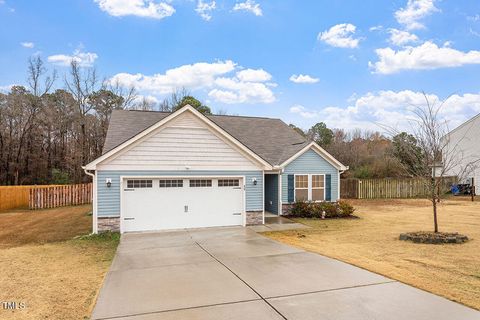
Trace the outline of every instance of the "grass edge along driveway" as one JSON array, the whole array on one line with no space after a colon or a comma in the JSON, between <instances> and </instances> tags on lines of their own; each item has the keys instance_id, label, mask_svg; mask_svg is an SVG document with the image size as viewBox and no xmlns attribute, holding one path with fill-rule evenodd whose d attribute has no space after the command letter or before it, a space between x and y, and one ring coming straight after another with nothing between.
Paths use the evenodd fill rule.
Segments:
<instances>
[{"instance_id":1,"label":"grass edge along driveway","mask_svg":"<svg viewBox=\"0 0 480 320\"><path fill-rule=\"evenodd\" d=\"M312 227L312 229L263 233L268 237L303 249L337 259L383 275L474 308L480 311L480 202L472 202L456 200L443 201L439 208L439 221L440 231L455 231L467 235L471 240L465 244L457 245L448 244L442 245L417 244L398 240L399 233L408 231L433 230L431 206L427 200L417 200L360 200L350 201L357 209L356 215L361 219L312 220L306 219L296 219L297 221Z\"/></svg>"},{"instance_id":2,"label":"grass edge along driveway","mask_svg":"<svg viewBox=\"0 0 480 320\"><path fill-rule=\"evenodd\" d=\"M91 206L85 206L67 207L35 211L21 210L0 213L0 271L0 300L26 303L26 308L18 310L0 310L0 319L89 319L98 292L115 253L119 240L119 233L88 236L91 231Z\"/></svg>"}]
</instances>

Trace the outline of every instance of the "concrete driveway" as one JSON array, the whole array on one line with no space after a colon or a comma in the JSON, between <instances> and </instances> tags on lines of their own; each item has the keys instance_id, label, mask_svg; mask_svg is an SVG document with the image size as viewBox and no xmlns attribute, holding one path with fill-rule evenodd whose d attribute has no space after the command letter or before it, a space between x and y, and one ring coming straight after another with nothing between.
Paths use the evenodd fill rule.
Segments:
<instances>
[{"instance_id":1,"label":"concrete driveway","mask_svg":"<svg viewBox=\"0 0 480 320\"><path fill-rule=\"evenodd\" d=\"M175 319L235 320L254 319L290 319L314 320L324 319L347 320L356 319L446 319L480 319L480 312L442 298L342 262L293 248L263 237L249 228L233 227L169 232L124 234L109 272L99 295L92 319L127 319L132 320Z\"/></svg>"}]
</instances>

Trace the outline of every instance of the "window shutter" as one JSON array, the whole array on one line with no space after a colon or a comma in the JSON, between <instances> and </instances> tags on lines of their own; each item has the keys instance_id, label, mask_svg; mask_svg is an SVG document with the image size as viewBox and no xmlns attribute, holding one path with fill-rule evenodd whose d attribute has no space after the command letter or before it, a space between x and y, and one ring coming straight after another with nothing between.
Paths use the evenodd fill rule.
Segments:
<instances>
[{"instance_id":1,"label":"window shutter","mask_svg":"<svg viewBox=\"0 0 480 320\"><path fill-rule=\"evenodd\" d=\"M289 203L293 203L294 201L294 185L295 187L294 175L288 175L288 201Z\"/></svg>"},{"instance_id":2,"label":"window shutter","mask_svg":"<svg viewBox=\"0 0 480 320\"><path fill-rule=\"evenodd\" d=\"M326 187L325 192L325 200L327 201L331 201L332 198L331 193L331 174L326 174L325 177L325 183Z\"/></svg>"}]
</instances>

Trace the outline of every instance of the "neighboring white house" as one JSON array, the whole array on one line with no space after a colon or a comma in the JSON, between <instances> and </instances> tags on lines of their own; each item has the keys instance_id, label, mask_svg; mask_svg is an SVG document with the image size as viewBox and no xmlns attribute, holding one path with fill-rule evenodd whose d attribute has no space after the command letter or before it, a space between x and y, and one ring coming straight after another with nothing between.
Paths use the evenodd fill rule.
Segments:
<instances>
[{"instance_id":1,"label":"neighboring white house","mask_svg":"<svg viewBox=\"0 0 480 320\"><path fill-rule=\"evenodd\" d=\"M475 179L476 193L480 194L480 114L479 114L448 133L446 137L448 144L446 156L450 159L450 164L446 164L447 168L446 169L445 175L452 176L458 176L462 182L467 183L472 177Z\"/></svg>"}]
</instances>

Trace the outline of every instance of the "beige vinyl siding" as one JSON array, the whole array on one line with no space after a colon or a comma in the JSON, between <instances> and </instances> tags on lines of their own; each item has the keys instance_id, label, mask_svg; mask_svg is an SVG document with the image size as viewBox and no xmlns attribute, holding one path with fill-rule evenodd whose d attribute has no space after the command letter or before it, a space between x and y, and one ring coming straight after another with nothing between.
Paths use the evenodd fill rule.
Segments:
<instances>
[{"instance_id":1,"label":"beige vinyl siding","mask_svg":"<svg viewBox=\"0 0 480 320\"><path fill-rule=\"evenodd\" d=\"M99 166L99 170L123 170L134 167L138 169L173 170L220 170L234 168L238 170L253 170L258 169L255 164L237 149L217 135L202 122L190 113L184 113L170 123L142 139L123 152Z\"/></svg>"}]
</instances>

